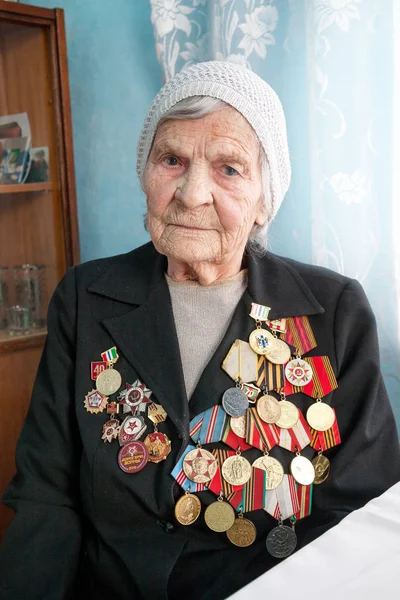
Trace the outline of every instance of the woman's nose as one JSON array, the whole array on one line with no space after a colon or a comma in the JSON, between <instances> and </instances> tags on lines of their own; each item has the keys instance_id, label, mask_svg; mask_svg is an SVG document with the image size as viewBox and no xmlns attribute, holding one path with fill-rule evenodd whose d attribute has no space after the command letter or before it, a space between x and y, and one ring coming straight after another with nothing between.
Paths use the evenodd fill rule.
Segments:
<instances>
[{"instance_id":1,"label":"woman's nose","mask_svg":"<svg viewBox=\"0 0 400 600\"><path fill-rule=\"evenodd\" d=\"M182 177L175 194L176 199L188 208L194 208L206 204L211 204L213 201L211 182L208 173L206 169L188 169Z\"/></svg>"}]
</instances>

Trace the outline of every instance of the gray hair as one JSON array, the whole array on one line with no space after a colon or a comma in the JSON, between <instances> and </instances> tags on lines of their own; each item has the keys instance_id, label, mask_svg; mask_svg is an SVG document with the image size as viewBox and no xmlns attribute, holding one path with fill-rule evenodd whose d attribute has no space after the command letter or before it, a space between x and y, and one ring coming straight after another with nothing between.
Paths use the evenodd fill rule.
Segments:
<instances>
[{"instance_id":1,"label":"gray hair","mask_svg":"<svg viewBox=\"0 0 400 600\"><path fill-rule=\"evenodd\" d=\"M262 193L263 206L268 216L266 223L262 226L255 224L250 234L247 246L248 251L261 256L266 251L267 243L267 234L272 207L271 201L269 165L265 151L255 131L253 130L259 144L259 155L261 179L263 192ZM226 107L230 107L230 105L222 100L208 96L198 96L200 95L186 98L180 101L170 108L159 121L157 125L157 129L165 122L172 119L179 120L194 119L200 119L208 115L212 112L219 110ZM147 213L145 219L145 225L147 229Z\"/></svg>"}]
</instances>

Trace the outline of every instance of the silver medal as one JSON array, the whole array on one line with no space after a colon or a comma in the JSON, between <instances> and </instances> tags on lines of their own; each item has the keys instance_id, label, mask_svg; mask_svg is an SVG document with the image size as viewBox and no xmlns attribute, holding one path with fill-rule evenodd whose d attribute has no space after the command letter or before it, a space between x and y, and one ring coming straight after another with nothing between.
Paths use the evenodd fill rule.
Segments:
<instances>
[{"instance_id":1,"label":"silver medal","mask_svg":"<svg viewBox=\"0 0 400 600\"><path fill-rule=\"evenodd\" d=\"M239 417L245 414L247 409L249 406L249 402L248 398L244 392L238 388L234 387L235 388L228 388L223 395L222 401L222 405L224 409L227 414L233 417Z\"/></svg>"},{"instance_id":2,"label":"silver medal","mask_svg":"<svg viewBox=\"0 0 400 600\"><path fill-rule=\"evenodd\" d=\"M296 547L297 543L297 537L295 532L290 527L280 524L272 530L271 530L267 537L266 543L267 551L276 558L284 558L290 555Z\"/></svg>"}]
</instances>

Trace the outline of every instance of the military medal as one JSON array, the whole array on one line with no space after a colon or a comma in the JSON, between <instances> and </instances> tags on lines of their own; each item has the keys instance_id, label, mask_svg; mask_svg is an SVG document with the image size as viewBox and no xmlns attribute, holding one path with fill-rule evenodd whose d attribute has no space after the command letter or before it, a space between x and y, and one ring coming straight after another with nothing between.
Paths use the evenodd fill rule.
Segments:
<instances>
[{"instance_id":1,"label":"military medal","mask_svg":"<svg viewBox=\"0 0 400 600\"><path fill-rule=\"evenodd\" d=\"M121 447L118 456L118 463L120 468L126 473L133 474L142 470L146 465L148 461L148 451L145 445L138 440L129 442Z\"/></svg>"},{"instance_id":2,"label":"military medal","mask_svg":"<svg viewBox=\"0 0 400 600\"><path fill-rule=\"evenodd\" d=\"M335 411L333 408L332 410L335 416L334 422L331 428L325 431L319 431L315 429L311 428L310 432L311 436L310 446L314 449L324 451L337 445L341 443L340 433L336 417Z\"/></svg>"},{"instance_id":3,"label":"military medal","mask_svg":"<svg viewBox=\"0 0 400 600\"><path fill-rule=\"evenodd\" d=\"M171 451L171 442L167 436L159 431L155 431L155 432L148 434L144 441L144 443L148 450L149 455L148 462L158 463L167 458Z\"/></svg>"},{"instance_id":4,"label":"military medal","mask_svg":"<svg viewBox=\"0 0 400 600\"><path fill-rule=\"evenodd\" d=\"M250 479L252 467L248 460L241 455L239 449L234 457L232 456L226 459L222 465L221 470L222 476L226 481L232 485L243 485Z\"/></svg>"},{"instance_id":5,"label":"military medal","mask_svg":"<svg viewBox=\"0 0 400 600\"><path fill-rule=\"evenodd\" d=\"M245 383L257 381L257 375L258 369L257 365L259 356L253 351L248 342L237 339L232 345L222 364L222 368L235 382L240 381Z\"/></svg>"},{"instance_id":6,"label":"military medal","mask_svg":"<svg viewBox=\"0 0 400 600\"><path fill-rule=\"evenodd\" d=\"M266 545L267 550L274 558L285 558L291 554L295 550L297 543L297 537L294 531L294 526L290 527L283 525L282 519L280 519L278 526L274 527L267 536Z\"/></svg>"},{"instance_id":7,"label":"military medal","mask_svg":"<svg viewBox=\"0 0 400 600\"><path fill-rule=\"evenodd\" d=\"M277 487L282 483L284 476L284 469L280 462L276 459L272 457L266 452L263 456L257 459L253 462L252 467L262 469L267 472L266 485L266 489L269 490L275 489Z\"/></svg>"},{"instance_id":8,"label":"military medal","mask_svg":"<svg viewBox=\"0 0 400 600\"><path fill-rule=\"evenodd\" d=\"M235 521L235 512L231 505L223 500L222 492L216 501L209 505L205 510L204 517L206 525L212 530L216 532L224 532L231 528Z\"/></svg>"},{"instance_id":9,"label":"military medal","mask_svg":"<svg viewBox=\"0 0 400 600\"><path fill-rule=\"evenodd\" d=\"M244 416L236 417L230 417L230 426L233 432L239 437L244 439L246 438L247 424L246 426L247 419L246 415L242 415ZM236 447L235 450L237 449Z\"/></svg>"},{"instance_id":10,"label":"military medal","mask_svg":"<svg viewBox=\"0 0 400 600\"><path fill-rule=\"evenodd\" d=\"M321 399L317 399L316 403L309 407L307 411L306 417L309 424L314 430L321 431L326 431L332 427L334 423L335 419L335 414L332 408L328 404L321 401Z\"/></svg>"},{"instance_id":11,"label":"military medal","mask_svg":"<svg viewBox=\"0 0 400 600\"><path fill-rule=\"evenodd\" d=\"M199 516L201 512L201 503L198 497L193 494L192 495L189 490L185 492L185 495L180 498L176 504L174 509L175 517L179 523L185 526L189 526L195 522Z\"/></svg>"},{"instance_id":12,"label":"military medal","mask_svg":"<svg viewBox=\"0 0 400 600\"><path fill-rule=\"evenodd\" d=\"M217 470L218 464L216 459L210 452L199 447L197 447L186 455L183 461L183 470L187 478L196 483L206 483L213 478Z\"/></svg>"},{"instance_id":13,"label":"military medal","mask_svg":"<svg viewBox=\"0 0 400 600\"><path fill-rule=\"evenodd\" d=\"M330 471L330 462L328 458L322 454L322 451L319 451L317 456L312 460L312 462L315 472L315 477L313 481L314 484L318 485L324 482L328 478Z\"/></svg>"},{"instance_id":14,"label":"military medal","mask_svg":"<svg viewBox=\"0 0 400 600\"><path fill-rule=\"evenodd\" d=\"M278 402L281 409L281 414L276 424L279 427L285 429L289 429L293 427L297 422L299 418L299 413L298 409L294 404L290 402L285 399L285 395L283 392L281 395L282 400Z\"/></svg>"},{"instance_id":15,"label":"military medal","mask_svg":"<svg viewBox=\"0 0 400 600\"><path fill-rule=\"evenodd\" d=\"M268 330L261 328L260 324L254 331L252 331L249 337L249 343L252 349L256 354L263 355L268 355L269 351L271 351L274 340L273 336Z\"/></svg>"},{"instance_id":16,"label":"military medal","mask_svg":"<svg viewBox=\"0 0 400 600\"><path fill-rule=\"evenodd\" d=\"M110 442L118 437L120 428L118 419L112 419L108 421L103 425L103 432L102 439L106 442Z\"/></svg>"},{"instance_id":17,"label":"military medal","mask_svg":"<svg viewBox=\"0 0 400 600\"><path fill-rule=\"evenodd\" d=\"M145 410L146 405L150 403L150 397L153 392L137 379L133 384L126 384L126 390L121 391L118 398L122 404L128 405L133 412L141 411Z\"/></svg>"},{"instance_id":18,"label":"military medal","mask_svg":"<svg viewBox=\"0 0 400 600\"><path fill-rule=\"evenodd\" d=\"M231 416L235 417L239 417L245 414L247 409L249 405L249 400L245 393L238 387L232 387L225 391L222 398L222 405L226 413Z\"/></svg>"},{"instance_id":19,"label":"military medal","mask_svg":"<svg viewBox=\"0 0 400 600\"><path fill-rule=\"evenodd\" d=\"M183 469L183 462L186 457L191 451L195 450L195 447L189 444L182 455L179 459L171 473L172 476L184 491L189 491L198 492L203 491L208 489L203 483L199 483L193 482L188 479Z\"/></svg>"},{"instance_id":20,"label":"military medal","mask_svg":"<svg viewBox=\"0 0 400 600\"><path fill-rule=\"evenodd\" d=\"M231 528L227 530L226 534L230 542L235 545L241 547L247 547L254 543L256 539L257 531L255 525L249 520L244 518L242 512L239 512L238 516L235 521Z\"/></svg>"},{"instance_id":21,"label":"military medal","mask_svg":"<svg viewBox=\"0 0 400 600\"><path fill-rule=\"evenodd\" d=\"M290 360L291 356L291 350L289 346L283 341L278 338L276 334L272 336L273 340L271 344L270 348L267 349L266 356L267 360L275 364L284 365Z\"/></svg>"},{"instance_id":22,"label":"military medal","mask_svg":"<svg viewBox=\"0 0 400 600\"><path fill-rule=\"evenodd\" d=\"M120 427L119 438L119 442L121 446L129 442L137 440L141 437L147 428L147 427L142 417L137 416L127 416L123 422Z\"/></svg>"},{"instance_id":23,"label":"military medal","mask_svg":"<svg viewBox=\"0 0 400 600\"><path fill-rule=\"evenodd\" d=\"M328 356L315 356L313 357L307 357L303 359L294 359L294 365L298 363L304 366L303 362L308 364L311 369L312 377L307 383L302 381L302 377L300 377L300 383L291 383L294 375L290 368L286 376L286 382L283 391L288 395L295 393L301 392L316 399L321 398L325 396L338 387L337 381L331 364ZM299 373L300 375L300 368L304 368L299 366Z\"/></svg>"},{"instance_id":24,"label":"military medal","mask_svg":"<svg viewBox=\"0 0 400 600\"><path fill-rule=\"evenodd\" d=\"M311 461L307 458L303 456L302 457L299 452L292 460L290 464L290 470L292 475L297 482L302 485L309 485L314 482L315 476L315 472L314 467Z\"/></svg>"},{"instance_id":25,"label":"military medal","mask_svg":"<svg viewBox=\"0 0 400 600\"><path fill-rule=\"evenodd\" d=\"M269 423L277 423L281 415L281 408L280 404L276 398L271 395L266 394L260 397L257 401L257 412L259 416L264 422Z\"/></svg>"},{"instance_id":26,"label":"military medal","mask_svg":"<svg viewBox=\"0 0 400 600\"><path fill-rule=\"evenodd\" d=\"M86 396L84 402L85 409L90 413L95 414L103 412L107 405L108 397L104 395L98 391L93 389Z\"/></svg>"},{"instance_id":27,"label":"military medal","mask_svg":"<svg viewBox=\"0 0 400 600\"><path fill-rule=\"evenodd\" d=\"M148 418L156 425L161 422L165 421L167 417L167 414L162 405L153 402L149 404L147 414Z\"/></svg>"},{"instance_id":28,"label":"military medal","mask_svg":"<svg viewBox=\"0 0 400 600\"><path fill-rule=\"evenodd\" d=\"M297 358L292 360L286 365L285 370L285 375L287 379L292 385L302 387L308 384L312 380L313 374L311 366L304 360Z\"/></svg>"},{"instance_id":29,"label":"military medal","mask_svg":"<svg viewBox=\"0 0 400 600\"><path fill-rule=\"evenodd\" d=\"M115 393L121 387L122 381L120 373L114 368L114 364L117 362L119 357L117 353L116 347L112 347L101 354L103 361L107 363L107 368L99 373L96 378L96 387L98 391L104 395L109 396Z\"/></svg>"}]
</instances>

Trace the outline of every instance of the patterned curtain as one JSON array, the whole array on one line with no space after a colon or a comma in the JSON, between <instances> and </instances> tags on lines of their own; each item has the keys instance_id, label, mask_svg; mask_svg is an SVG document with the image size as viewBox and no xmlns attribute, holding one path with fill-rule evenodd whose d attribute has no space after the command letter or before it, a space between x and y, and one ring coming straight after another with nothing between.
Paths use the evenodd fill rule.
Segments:
<instances>
[{"instance_id":1,"label":"patterned curtain","mask_svg":"<svg viewBox=\"0 0 400 600\"><path fill-rule=\"evenodd\" d=\"M281 98L287 119L293 172L291 187L283 206L270 231L270 247L274 252L330 268L360 281L366 291L377 317L384 377L400 429L400 237L398 233L400 220L400 0L150 0L157 52L165 80L194 62L215 59L232 61L247 66L269 82Z\"/></svg>"}]
</instances>

